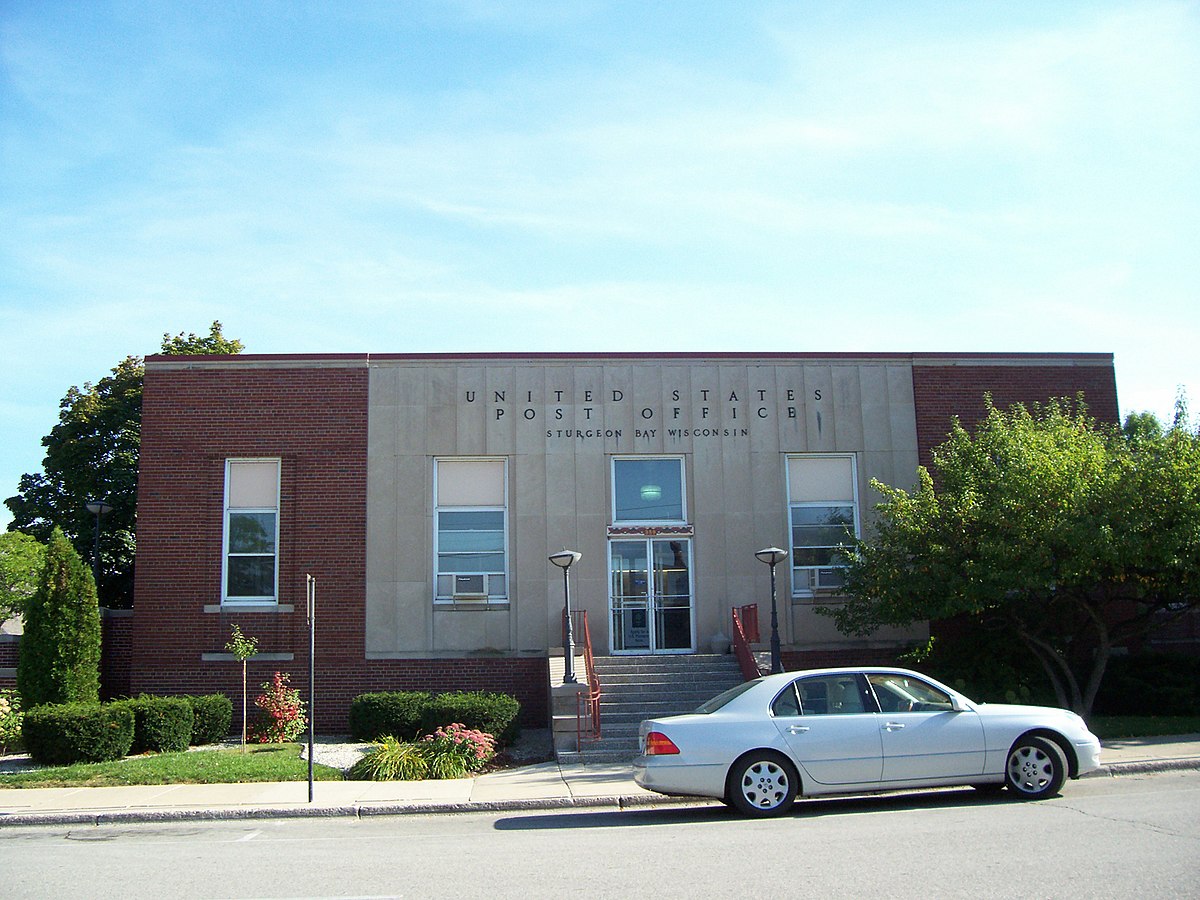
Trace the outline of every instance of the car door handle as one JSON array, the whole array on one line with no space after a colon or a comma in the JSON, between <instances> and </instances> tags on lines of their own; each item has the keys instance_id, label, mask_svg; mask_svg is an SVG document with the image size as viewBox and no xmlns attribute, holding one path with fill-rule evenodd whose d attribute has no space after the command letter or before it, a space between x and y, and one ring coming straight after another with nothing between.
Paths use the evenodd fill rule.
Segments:
<instances>
[{"instance_id":1,"label":"car door handle","mask_svg":"<svg viewBox=\"0 0 1200 900\"><path fill-rule=\"evenodd\" d=\"M896 722L888 722L883 726L886 731L890 732L900 730L905 728L905 724Z\"/></svg>"},{"instance_id":2,"label":"car door handle","mask_svg":"<svg viewBox=\"0 0 1200 900\"><path fill-rule=\"evenodd\" d=\"M788 733L793 734L800 734L808 732L810 730L809 726L799 725L792 725L787 728Z\"/></svg>"}]
</instances>

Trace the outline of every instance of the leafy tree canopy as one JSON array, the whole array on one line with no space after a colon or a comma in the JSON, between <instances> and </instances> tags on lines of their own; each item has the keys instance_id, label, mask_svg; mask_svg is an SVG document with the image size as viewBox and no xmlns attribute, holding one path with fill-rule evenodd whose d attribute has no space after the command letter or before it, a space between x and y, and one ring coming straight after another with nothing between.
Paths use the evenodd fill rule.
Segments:
<instances>
[{"instance_id":1,"label":"leafy tree canopy","mask_svg":"<svg viewBox=\"0 0 1200 900\"><path fill-rule=\"evenodd\" d=\"M7 532L0 535L0 621L23 612L25 605L36 589L38 578L44 562L45 546L35 539L19 532Z\"/></svg>"},{"instance_id":2,"label":"leafy tree canopy","mask_svg":"<svg viewBox=\"0 0 1200 900\"><path fill-rule=\"evenodd\" d=\"M141 357L129 356L98 382L70 388L60 404L59 422L41 442L46 449L42 472L22 475L16 495L5 500L13 516L9 531L20 531L46 543L55 527L60 527L82 557L93 559L97 517L86 509L89 502L102 500L112 508L100 521L99 595L104 606L127 607L132 604L135 545L137 478L144 368ZM207 336L163 334L161 353L172 355L236 354L244 348L240 341L224 338L219 321L213 323Z\"/></svg>"},{"instance_id":3,"label":"leafy tree canopy","mask_svg":"<svg viewBox=\"0 0 1200 900\"><path fill-rule=\"evenodd\" d=\"M228 339L223 336L220 322L214 321L207 336L199 336L190 332L186 336L181 332L173 337L164 332L160 353L167 355L233 355L241 353L244 349L243 343L235 339Z\"/></svg>"},{"instance_id":4,"label":"leafy tree canopy","mask_svg":"<svg viewBox=\"0 0 1200 900\"><path fill-rule=\"evenodd\" d=\"M875 532L856 544L847 573L848 603L825 610L845 633L865 634L881 626L966 615L981 624L998 626L1026 645L1042 663L1061 705L1089 712L1112 649L1200 604L1200 433L1189 429L1183 404L1169 429L1143 414L1130 418L1123 432L1097 424L1080 399L998 411L988 397L986 417L972 435L956 421L948 440L932 454L938 480L922 467L917 488L910 492L872 481L884 499L876 508Z\"/></svg>"}]
</instances>

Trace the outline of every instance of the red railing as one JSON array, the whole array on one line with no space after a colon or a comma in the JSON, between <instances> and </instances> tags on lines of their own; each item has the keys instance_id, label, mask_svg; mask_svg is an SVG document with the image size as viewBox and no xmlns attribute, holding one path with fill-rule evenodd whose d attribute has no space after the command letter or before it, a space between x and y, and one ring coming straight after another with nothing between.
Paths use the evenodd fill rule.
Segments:
<instances>
[{"instance_id":1,"label":"red railing","mask_svg":"<svg viewBox=\"0 0 1200 900\"><path fill-rule=\"evenodd\" d=\"M576 610L571 612L572 620L572 628L575 639L577 651L581 649L584 657L587 691L578 693L577 710L577 737L581 748L584 741L593 741L601 739L601 719L600 714L601 684L595 669L593 650L588 619L586 610ZM564 612L563 630L563 642L566 647L565 618Z\"/></svg>"},{"instance_id":2,"label":"red railing","mask_svg":"<svg viewBox=\"0 0 1200 900\"><path fill-rule=\"evenodd\" d=\"M760 677L761 673L750 644L760 640L757 604L732 608L733 650L745 679L750 680Z\"/></svg>"}]
</instances>

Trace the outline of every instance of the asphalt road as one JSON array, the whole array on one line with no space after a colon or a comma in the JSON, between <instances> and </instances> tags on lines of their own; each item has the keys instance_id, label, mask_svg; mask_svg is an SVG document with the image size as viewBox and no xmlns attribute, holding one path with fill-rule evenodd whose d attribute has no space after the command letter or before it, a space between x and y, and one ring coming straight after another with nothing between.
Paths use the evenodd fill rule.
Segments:
<instances>
[{"instance_id":1,"label":"asphalt road","mask_svg":"<svg viewBox=\"0 0 1200 900\"><path fill-rule=\"evenodd\" d=\"M523 897L818 897L1200 897L1200 771L1084 780L1068 784L1061 796L1038 804L983 797L970 789L800 802L789 817L770 821L742 821L716 805L610 810L419 815L349 819L210 822L0 829L0 897L238 897Z\"/></svg>"}]
</instances>

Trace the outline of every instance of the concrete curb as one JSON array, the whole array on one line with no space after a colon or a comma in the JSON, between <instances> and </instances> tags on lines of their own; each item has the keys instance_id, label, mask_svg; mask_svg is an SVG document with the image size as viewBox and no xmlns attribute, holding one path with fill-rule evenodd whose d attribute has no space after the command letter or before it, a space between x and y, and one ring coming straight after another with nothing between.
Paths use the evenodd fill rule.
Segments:
<instances>
[{"instance_id":1,"label":"concrete curb","mask_svg":"<svg viewBox=\"0 0 1200 900\"><path fill-rule=\"evenodd\" d=\"M119 810L93 813L80 811L12 814L0 816L0 828L45 825L115 825L119 824L184 821L227 821L269 819L346 817L361 818L401 815L607 808L624 809L637 807L679 805L716 802L697 797L617 795L574 798L521 799L454 803L381 803L347 806L239 807L212 809Z\"/></svg>"},{"instance_id":2,"label":"concrete curb","mask_svg":"<svg viewBox=\"0 0 1200 900\"><path fill-rule=\"evenodd\" d=\"M1200 757L1138 761L1103 765L1098 769L1083 776L1084 778L1141 774L1200 769Z\"/></svg>"}]
</instances>

